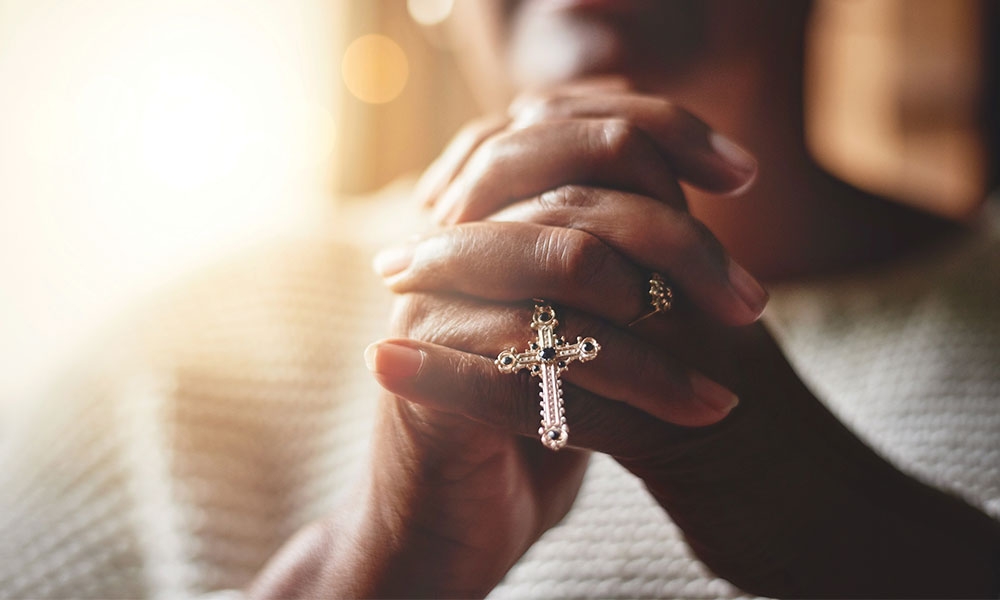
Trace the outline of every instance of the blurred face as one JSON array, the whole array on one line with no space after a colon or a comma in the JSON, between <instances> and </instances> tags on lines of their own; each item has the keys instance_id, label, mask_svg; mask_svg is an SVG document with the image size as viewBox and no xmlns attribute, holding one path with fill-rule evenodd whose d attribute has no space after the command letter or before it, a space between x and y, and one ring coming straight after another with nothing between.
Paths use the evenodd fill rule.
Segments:
<instances>
[{"instance_id":1,"label":"blurred face","mask_svg":"<svg viewBox=\"0 0 1000 600\"><path fill-rule=\"evenodd\" d=\"M466 48L491 57L492 65L481 61L470 70L476 83L496 87L485 79L503 71L515 88L538 87L592 75L619 74L631 78L638 88L653 91L666 89L680 81L689 81L727 62L746 59L766 44L771 36L803 25L808 3L770 0L467 0L458 4L460 14L454 25Z\"/></svg>"},{"instance_id":2,"label":"blurred face","mask_svg":"<svg viewBox=\"0 0 1000 600\"><path fill-rule=\"evenodd\" d=\"M588 75L612 73L626 74L637 80L647 80L654 71L661 78L679 70L694 59L706 42L705 19L705 4L696 0L505 0L502 14L506 32L506 57L512 78L520 85L542 85Z\"/></svg>"}]
</instances>

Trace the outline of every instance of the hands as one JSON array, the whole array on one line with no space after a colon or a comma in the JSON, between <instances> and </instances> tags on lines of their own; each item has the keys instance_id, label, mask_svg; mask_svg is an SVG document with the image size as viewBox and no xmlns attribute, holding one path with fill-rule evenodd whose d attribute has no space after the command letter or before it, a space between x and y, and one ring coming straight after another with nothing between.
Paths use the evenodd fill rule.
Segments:
<instances>
[{"instance_id":1,"label":"hands","mask_svg":"<svg viewBox=\"0 0 1000 600\"><path fill-rule=\"evenodd\" d=\"M761 287L727 255L705 227L688 215L673 170L685 173L704 187L728 189L745 185L754 172L738 170L714 153L709 129L689 115L659 100L617 93L596 107L631 109L651 128L648 132L618 114L606 119L594 117L584 97L522 103L531 119L519 112L504 130L494 124L478 125L463 135L426 178L427 201L447 223L488 215L489 221L451 225L417 242L388 250L375 261L391 288L400 294L393 320L395 339L373 345L367 358L380 383L396 397L385 401L375 447L393 449L375 462L380 473L399 463L420 467L386 479L384 497L417 469L420 494L442 517L423 530L446 530L466 547L490 539L496 564L489 572L501 575L537 537L567 511L582 475L583 455L539 453L537 387L529 378L500 374L493 362L499 350L525 344L533 296L557 303L563 336L595 336L606 349L596 360L566 372L566 408L573 446L606 452L623 459L657 458L698 433L688 428L710 425L725 417L737 402L735 395L677 356L684 339L713 355L696 336L683 334L678 322L716 320L729 325L751 324L759 315L767 298ZM650 319L632 331L625 325L646 310L649 271L663 272L685 297L674 318ZM480 497L483 489L508 491L501 501L480 507L453 493L456 488ZM440 485L439 472L462 473L447 486ZM462 525L447 520L449 514L470 515ZM682 156L675 168L666 156ZM534 511L511 509L528 503ZM418 509L412 518L427 523ZM566 111L589 111L577 118ZM545 507L544 519L531 518Z\"/></svg>"},{"instance_id":2,"label":"hands","mask_svg":"<svg viewBox=\"0 0 1000 600\"><path fill-rule=\"evenodd\" d=\"M957 500L907 478L878 457L828 413L795 374L763 326L750 326L766 304L766 294L753 278L731 260L708 230L686 212L676 177L714 192L744 188L753 179L753 161L692 117L664 101L613 90L574 90L546 98L531 97L516 103L510 120L477 124L463 134L421 182L422 199L447 228L416 242L385 251L375 262L390 288L401 295L396 334L410 338L375 345L375 351L401 346L410 349L414 368L404 374L375 370L381 384L400 399L441 418L450 414L496 431L534 437L537 426L532 382L499 375L491 361L499 350L522 342L533 296L557 303L566 336L592 335L605 347L599 359L566 373L566 412L575 446L610 453L641 478L682 529L695 552L719 574L751 592L778 595L954 595L991 590L997 542L996 524ZM664 272L682 298L671 317L650 319L633 330L623 326L643 311L649 271ZM722 422L736 402L736 391L745 406Z\"/></svg>"},{"instance_id":3,"label":"hands","mask_svg":"<svg viewBox=\"0 0 1000 600\"><path fill-rule=\"evenodd\" d=\"M448 349L463 351L440 362L462 361L491 381L502 381L491 362L499 349L523 343L526 317L512 318L517 306L525 316L534 296L559 304L569 338L578 333L612 340L616 352L567 375L583 391L647 413L674 425L698 426L717 422L737 401L730 392L666 354L677 328L655 322L632 331L623 327L648 308L649 271L663 272L689 301L677 309L692 316L701 311L724 323L741 326L754 321L763 309L767 295L756 281L728 256L706 227L688 214L674 172L703 188L724 191L746 186L755 174L754 160L686 112L661 99L632 94L620 87L575 86L549 96L525 96L515 103L509 119L494 119L475 124L464 131L421 181L421 200L446 224L487 216L490 221L453 225L422 240L383 251L375 263L393 291L403 294L396 319L399 334L439 346L419 346L424 358L451 354ZM463 394L455 403L433 393L424 402L481 421L486 418L480 397ZM511 397L505 404L523 405L523 399Z\"/></svg>"},{"instance_id":4,"label":"hands","mask_svg":"<svg viewBox=\"0 0 1000 600\"><path fill-rule=\"evenodd\" d=\"M259 595L484 596L533 542L568 512L584 474L590 447L626 458L660 453L665 439L688 435L684 427L718 423L737 402L732 392L670 356L660 338L669 333L650 319L634 332L623 326L645 310L649 270L662 271L693 301L726 323L743 324L757 319L767 296L746 272L728 258L706 228L688 216L674 172L706 188L728 191L748 184L756 166L688 114L661 101L614 90L603 92L606 102L590 102L576 90L565 96L522 101L513 119L477 125L463 133L425 179L426 201L449 223L490 215L491 221L451 226L417 243L381 254L376 264L399 296L392 322L396 339L373 345L365 355L370 368L389 393L380 401L370 480L344 511L291 542L253 588ZM591 335L615 350L567 374L566 399L574 447L554 454L537 443L537 386L526 378L500 374L492 362L500 350L524 343L531 308L525 300L542 294L559 305L562 335Z\"/></svg>"},{"instance_id":5,"label":"hands","mask_svg":"<svg viewBox=\"0 0 1000 600\"><path fill-rule=\"evenodd\" d=\"M845 430L803 386L763 327L754 324L768 299L760 285L728 256L708 230L687 213L678 179L715 192L736 192L753 181L754 161L678 107L619 88L574 87L546 97L529 96L515 104L510 117L477 123L462 133L424 177L419 196L446 227L417 241L387 250L378 256L375 266L398 297L392 322L395 338L371 345L365 359L388 394L380 402L371 476L353 507L287 552L323 557L314 568L300 560L290 576L262 577L264 594L325 593L336 595L475 596L487 593L530 545L569 510L581 483L590 449L608 453L638 475L682 529L695 552L717 573L747 590L774 595L939 594L988 589L995 526L973 510L898 473ZM569 448L554 454L537 443L537 383L527 377L500 374L493 362L500 350L525 344L534 296L556 304L562 336L594 336L604 346L599 357L565 373L566 414L572 433ZM679 293L672 313L625 326L646 309L649 272L662 272ZM939 552L921 552L921 543L935 544ZM955 587L953 573L968 587Z\"/></svg>"}]
</instances>

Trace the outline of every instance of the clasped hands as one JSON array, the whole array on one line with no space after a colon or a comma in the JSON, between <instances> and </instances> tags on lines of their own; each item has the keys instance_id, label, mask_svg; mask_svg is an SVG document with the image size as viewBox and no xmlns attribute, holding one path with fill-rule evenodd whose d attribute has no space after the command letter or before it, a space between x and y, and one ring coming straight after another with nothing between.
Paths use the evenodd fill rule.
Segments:
<instances>
[{"instance_id":1,"label":"clasped hands","mask_svg":"<svg viewBox=\"0 0 1000 600\"><path fill-rule=\"evenodd\" d=\"M376 437L376 471L395 474L374 483L371 497L388 498L406 488L402 521L409 520L485 560L476 570L482 581L456 581L457 565L448 568L456 595L486 593L536 538L566 514L579 487L589 450L604 452L622 460L649 464L703 429L724 419L739 401L728 385L737 376L730 331L757 321L768 299L765 290L729 256L708 229L688 213L679 180L716 193L732 193L751 184L757 165L750 156L690 114L667 101L615 87L580 86L520 98L506 117L483 120L465 128L423 177L417 195L443 227L416 240L380 252L374 266L397 297L392 323L393 338L372 345L365 354L369 367L390 395L382 401ZM531 298L543 298L559 307L560 332L568 338L589 334L604 347L598 359L564 373L567 416L573 449L554 455L538 444L538 390L536 381L500 374L493 362L499 350L522 345L530 335ZM649 274L662 272L682 298L672 312L627 328L627 324L648 309ZM443 563L468 559L470 555L438 549L433 556Z\"/></svg>"},{"instance_id":2,"label":"clasped hands","mask_svg":"<svg viewBox=\"0 0 1000 600\"><path fill-rule=\"evenodd\" d=\"M720 323L738 326L755 322L768 299L762 287L728 255L707 228L688 213L678 179L721 193L747 186L756 172L754 160L689 114L666 101L616 90L597 88L520 99L508 118L482 121L464 130L422 180L418 195L445 227L418 240L384 250L375 259L376 269L399 297L393 319L393 332L408 339L378 344L368 351L371 365L386 389L422 406L521 434L537 430L533 394L522 381L503 381L491 362L501 348L523 345L532 298L544 298L560 307L563 333L594 335L611 350L587 368L569 372L573 413L606 413L627 406L677 426L704 426L721 420L738 401L733 393L676 357L685 340L677 338L677 325L661 318L630 330L625 325L648 310L649 274L663 272L684 297L678 320L690 321L690 313L699 312ZM578 445L619 455L623 436L580 429Z\"/></svg>"},{"instance_id":3,"label":"clasped hands","mask_svg":"<svg viewBox=\"0 0 1000 600\"><path fill-rule=\"evenodd\" d=\"M853 435L809 391L758 319L768 298L759 284L729 257L710 231L687 212L679 180L715 193L731 193L750 184L757 169L753 159L685 111L662 99L640 95L620 86L578 85L518 100L507 117L479 122L464 130L423 178L417 198L434 211L443 227L414 241L381 252L374 264L396 296L391 338L368 347L365 362L385 391L379 400L369 469L352 496L336 511L300 531L260 574L249 590L252 597L484 597L532 544L568 512L579 490L591 451L605 452L637 476L683 532L692 551L718 575L755 594L784 597L954 597L995 595L999 532L996 522L959 500L902 474ZM554 303L564 337L593 336L602 344L600 356L563 374L570 445L555 453L539 444L536 380L500 373L493 361L499 351L525 342L534 297ZM673 310L627 327L646 308L649 272L663 273L678 292Z\"/></svg>"}]
</instances>

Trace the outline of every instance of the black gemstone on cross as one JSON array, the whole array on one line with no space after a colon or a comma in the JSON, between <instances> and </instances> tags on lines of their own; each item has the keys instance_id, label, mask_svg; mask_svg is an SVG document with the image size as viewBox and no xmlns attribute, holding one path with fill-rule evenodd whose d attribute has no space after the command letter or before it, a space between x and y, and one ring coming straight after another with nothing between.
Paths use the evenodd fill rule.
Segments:
<instances>
[{"instance_id":1,"label":"black gemstone on cross","mask_svg":"<svg viewBox=\"0 0 1000 600\"><path fill-rule=\"evenodd\" d=\"M556 441L560 439L561 437L561 431L557 430L551 430L548 432L548 436L551 440Z\"/></svg>"},{"instance_id":2,"label":"black gemstone on cross","mask_svg":"<svg viewBox=\"0 0 1000 600\"><path fill-rule=\"evenodd\" d=\"M565 361L560 361L557 363L560 368L567 366Z\"/></svg>"},{"instance_id":3,"label":"black gemstone on cross","mask_svg":"<svg viewBox=\"0 0 1000 600\"><path fill-rule=\"evenodd\" d=\"M542 349L538 356L545 361L550 361L556 357L556 352L554 348L550 347L545 347L547 348Z\"/></svg>"},{"instance_id":4,"label":"black gemstone on cross","mask_svg":"<svg viewBox=\"0 0 1000 600\"><path fill-rule=\"evenodd\" d=\"M547 312L543 312L539 313L538 318L541 322L545 322L550 321L552 317L551 313Z\"/></svg>"},{"instance_id":5,"label":"black gemstone on cross","mask_svg":"<svg viewBox=\"0 0 1000 600\"><path fill-rule=\"evenodd\" d=\"M532 365L531 370L531 371L536 373L540 370L539 369L538 365Z\"/></svg>"},{"instance_id":6,"label":"black gemstone on cross","mask_svg":"<svg viewBox=\"0 0 1000 600\"><path fill-rule=\"evenodd\" d=\"M594 349L594 345L590 342L586 342L582 345L582 349L586 352L592 352Z\"/></svg>"},{"instance_id":7,"label":"black gemstone on cross","mask_svg":"<svg viewBox=\"0 0 1000 600\"><path fill-rule=\"evenodd\" d=\"M532 342L529 347L532 350L538 350L539 347L537 343L533 342Z\"/></svg>"},{"instance_id":8,"label":"black gemstone on cross","mask_svg":"<svg viewBox=\"0 0 1000 600\"><path fill-rule=\"evenodd\" d=\"M509 356L504 356L501 362L505 365L509 365L513 363L513 358Z\"/></svg>"}]
</instances>

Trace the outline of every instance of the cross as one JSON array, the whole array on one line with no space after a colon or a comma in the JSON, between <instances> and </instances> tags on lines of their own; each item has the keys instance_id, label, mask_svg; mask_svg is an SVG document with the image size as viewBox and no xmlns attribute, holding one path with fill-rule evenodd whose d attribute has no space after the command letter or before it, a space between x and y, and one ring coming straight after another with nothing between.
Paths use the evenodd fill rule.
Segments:
<instances>
[{"instance_id":1,"label":"cross","mask_svg":"<svg viewBox=\"0 0 1000 600\"><path fill-rule=\"evenodd\" d=\"M591 360L599 353L600 346L594 338L577 338L576 343L568 344L564 338L555 336L554 330L558 323L554 309L547 305L536 305L530 326L536 333L536 341L530 343L528 350L520 353L513 347L500 353L495 363L502 373L513 373L527 368L532 376L540 376L540 406L541 424L538 431L542 444L554 451L565 446L568 440L569 429L566 423L560 374L567 369L570 362L577 360L583 362Z\"/></svg>"}]
</instances>

